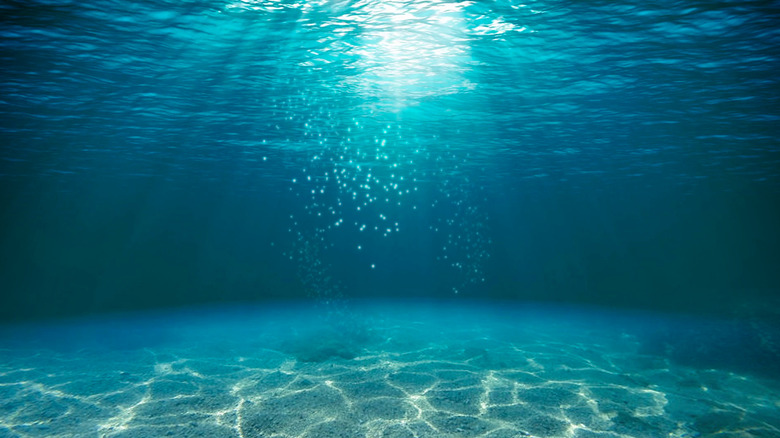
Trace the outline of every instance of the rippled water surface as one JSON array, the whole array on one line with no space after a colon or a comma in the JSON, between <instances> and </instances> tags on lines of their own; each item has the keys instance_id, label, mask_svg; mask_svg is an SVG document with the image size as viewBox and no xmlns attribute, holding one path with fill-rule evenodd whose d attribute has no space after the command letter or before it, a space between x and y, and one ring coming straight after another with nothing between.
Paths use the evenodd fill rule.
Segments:
<instances>
[{"instance_id":1,"label":"rippled water surface","mask_svg":"<svg viewBox=\"0 0 780 438\"><path fill-rule=\"evenodd\" d=\"M780 435L777 383L780 379L780 86L780 3L767 1L474 1L412 0L308 1L0 0L0 437L327 437L763 438Z\"/></svg>"},{"instance_id":2,"label":"rippled water surface","mask_svg":"<svg viewBox=\"0 0 780 438\"><path fill-rule=\"evenodd\" d=\"M396 160L419 147L427 151L450 147L456 161L511 178L567 179L578 185L598 174L613 184L663 177L685 187L708 179L715 183L763 181L776 187L778 158L777 133L778 9L769 2L495 2L389 1L90 2L4 2L2 27L4 175L11 177L55 173L120 174L131 176L194 172L206 177L219 177L229 165L245 178L288 177L286 167L325 148L347 147L353 156L372 164L377 138Z\"/></svg>"},{"instance_id":3,"label":"rippled water surface","mask_svg":"<svg viewBox=\"0 0 780 438\"><path fill-rule=\"evenodd\" d=\"M688 309L747 296L761 301L777 287L780 145L778 141L778 6L770 2L684 2L342 1L95 1L3 2L0 29L0 174L4 207L3 251L9 304L34 313L43 296L74 311L269 297L383 294L502 296Z\"/></svg>"}]
</instances>

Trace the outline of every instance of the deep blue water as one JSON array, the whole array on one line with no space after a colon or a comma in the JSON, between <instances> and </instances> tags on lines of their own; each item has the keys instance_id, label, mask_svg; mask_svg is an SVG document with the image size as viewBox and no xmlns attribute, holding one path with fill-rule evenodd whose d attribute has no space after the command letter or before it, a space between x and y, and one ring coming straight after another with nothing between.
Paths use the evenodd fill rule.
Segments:
<instances>
[{"instance_id":1,"label":"deep blue water","mask_svg":"<svg viewBox=\"0 0 780 438\"><path fill-rule=\"evenodd\" d=\"M529 437L565 438L686 437L751 438L780 436L780 273L780 3L763 1L569 1L259 0L213 1L0 1L0 438L11 437Z\"/></svg>"},{"instance_id":2,"label":"deep blue water","mask_svg":"<svg viewBox=\"0 0 780 438\"><path fill-rule=\"evenodd\" d=\"M778 85L780 8L776 2L464 2L387 0L354 2L214 1L4 1L0 26L0 250L3 318L19 319L209 303L309 297L472 297L580 303L693 312L767 308L780 291L780 162Z\"/></svg>"}]
</instances>

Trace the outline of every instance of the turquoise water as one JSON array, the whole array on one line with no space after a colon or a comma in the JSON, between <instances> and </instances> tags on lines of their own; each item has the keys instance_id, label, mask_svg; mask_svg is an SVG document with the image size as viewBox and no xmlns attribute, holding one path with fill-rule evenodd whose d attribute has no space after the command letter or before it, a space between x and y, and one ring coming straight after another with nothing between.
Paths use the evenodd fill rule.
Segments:
<instances>
[{"instance_id":1,"label":"turquoise water","mask_svg":"<svg viewBox=\"0 0 780 438\"><path fill-rule=\"evenodd\" d=\"M310 297L471 297L569 302L674 311L727 312L776 300L780 287L780 235L777 73L780 69L776 5L764 2L518 2L377 1L348 2L204 1L148 1L44 1L3 3L0 122L1 234L2 317L21 319L210 303Z\"/></svg>"},{"instance_id":2,"label":"turquoise water","mask_svg":"<svg viewBox=\"0 0 780 438\"><path fill-rule=\"evenodd\" d=\"M761 1L684 2L363 0L355 1L218 0L214 1L37 0L0 2L0 436L481 437L767 437L780 435L777 382L780 378L780 107L777 90L780 67L780 5Z\"/></svg>"},{"instance_id":3,"label":"turquoise water","mask_svg":"<svg viewBox=\"0 0 780 438\"><path fill-rule=\"evenodd\" d=\"M614 312L585 308L462 301L393 301L353 302L347 314L325 314L322 308L303 303L204 309L63 322L3 330L0 341L1 436L49 437L82 436L127 437L149 436L206 437L492 437L776 437L780 420L778 380L761 372L776 372L775 356L759 349L758 337L770 335L756 327L635 312ZM690 347L698 348L693 362Z\"/></svg>"}]
</instances>

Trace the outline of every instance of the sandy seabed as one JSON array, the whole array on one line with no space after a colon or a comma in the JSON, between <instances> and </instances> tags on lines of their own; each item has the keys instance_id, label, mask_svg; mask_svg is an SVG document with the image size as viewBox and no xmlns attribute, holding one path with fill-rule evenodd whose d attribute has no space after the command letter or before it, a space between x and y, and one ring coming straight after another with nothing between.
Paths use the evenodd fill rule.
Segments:
<instances>
[{"instance_id":1,"label":"sandy seabed","mask_svg":"<svg viewBox=\"0 0 780 438\"><path fill-rule=\"evenodd\" d=\"M441 305L429 303L376 304L331 308L296 304L212 311L204 310L6 327L0 332L0 437L345 437L482 437L486 438L541 437L613 438L624 437L780 437L780 380L771 374L775 368L749 366L776 357L771 333L763 333L754 323L746 333L736 333L733 324L716 329L657 320L652 316L623 315L590 310L579 311L485 305ZM720 341L729 352L714 355ZM706 345L697 339L717 337L726 334ZM740 366L740 349L744 348L745 367ZM755 337L760 352L749 345Z\"/></svg>"}]
</instances>

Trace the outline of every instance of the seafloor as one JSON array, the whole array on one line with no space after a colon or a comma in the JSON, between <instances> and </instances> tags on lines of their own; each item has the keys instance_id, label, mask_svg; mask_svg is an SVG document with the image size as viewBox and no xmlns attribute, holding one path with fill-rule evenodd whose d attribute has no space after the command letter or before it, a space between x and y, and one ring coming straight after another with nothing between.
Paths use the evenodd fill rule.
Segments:
<instances>
[{"instance_id":1,"label":"seafloor","mask_svg":"<svg viewBox=\"0 0 780 438\"><path fill-rule=\"evenodd\" d=\"M0 338L0 437L474 437L497 438L520 437L711 437L780 437L780 391L772 325L753 320L735 321L597 310L477 303L453 304L405 302L401 303L354 303L339 307L296 304L149 314L2 327Z\"/></svg>"}]
</instances>

